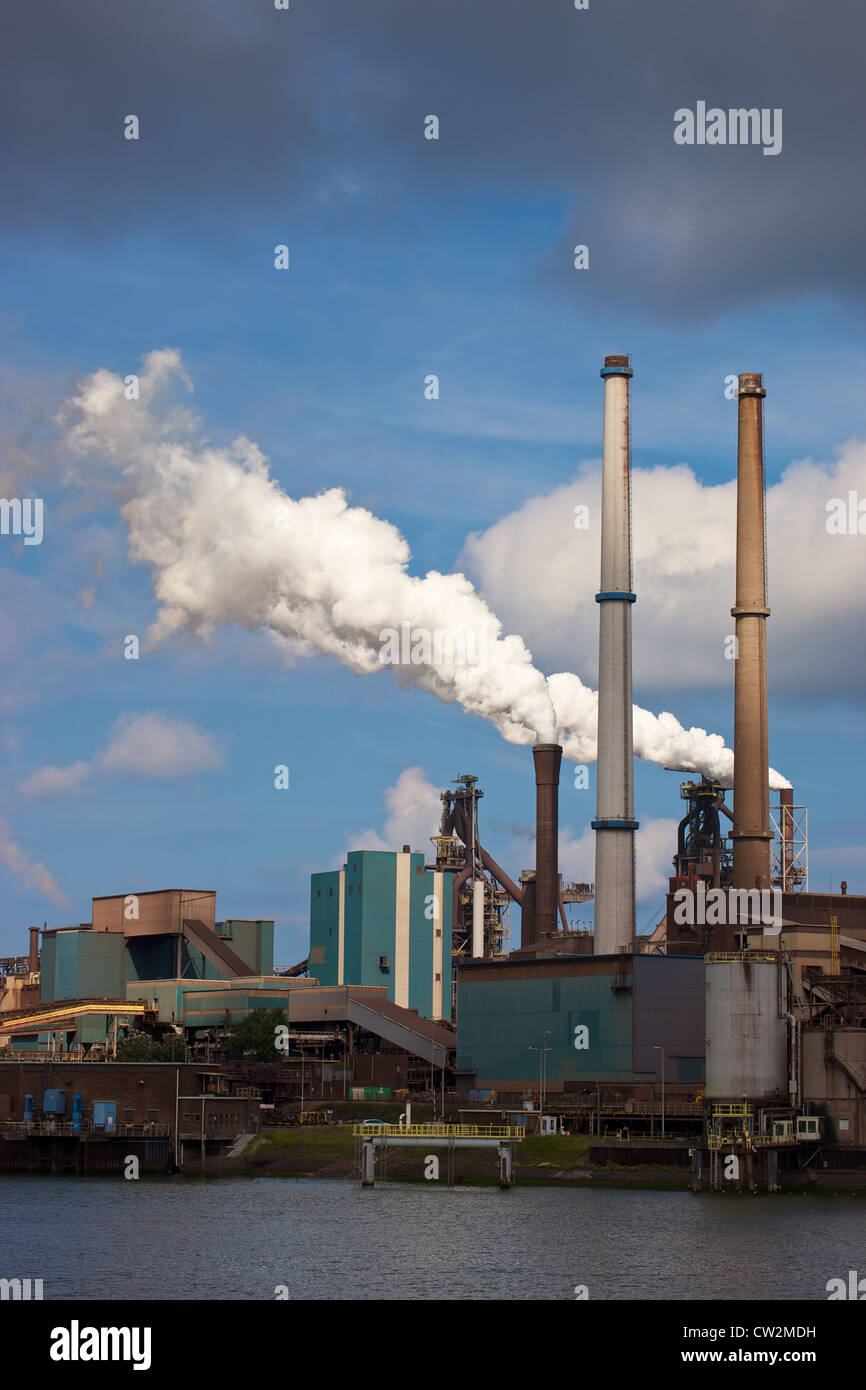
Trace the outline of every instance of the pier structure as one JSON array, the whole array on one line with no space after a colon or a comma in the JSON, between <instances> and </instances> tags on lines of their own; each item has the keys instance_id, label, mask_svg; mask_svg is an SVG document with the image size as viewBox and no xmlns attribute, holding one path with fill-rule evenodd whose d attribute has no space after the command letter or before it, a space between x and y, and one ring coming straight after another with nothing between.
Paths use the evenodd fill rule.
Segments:
<instances>
[{"instance_id":1,"label":"pier structure","mask_svg":"<svg viewBox=\"0 0 866 1390\"><path fill-rule=\"evenodd\" d=\"M387 1153L389 1148L447 1147L447 1173L449 1187L454 1183L454 1156L457 1149L496 1149L499 1163L499 1187L508 1189L514 1185L514 1146L527 1136L522 1126L498 1126L452 1125L435 1123L411 1125L355 1125L352 1132L360 1142L359 1165L362 1187L375 1185L376 1149L382 1152L383 1168L387 1171Z\"/></svg>"}]
</instances>

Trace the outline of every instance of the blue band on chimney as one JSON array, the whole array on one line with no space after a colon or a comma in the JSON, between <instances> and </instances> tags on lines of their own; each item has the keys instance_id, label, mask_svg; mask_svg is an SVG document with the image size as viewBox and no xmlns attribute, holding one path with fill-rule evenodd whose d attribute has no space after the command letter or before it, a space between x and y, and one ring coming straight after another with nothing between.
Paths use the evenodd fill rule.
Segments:
<instances>
[{"instance_id":1,"label":"blue band on chimney","mask_svg":"<svg viewBox=\"0 0 866 1390\"><path fill-rule=\"evenodd\" d=\"M600 603L604 601L613 600L625 601L631 603L636 602L636 594L622 591L611 591L607 592L601 592L596 594L596 602Z\"/></svg>"},{"instance_id":2,"label":"blue band on chimney","mask_svg":"<svg viewBox=\"0 0 866 1390\"><path fill-rule=\"evenodd\" d=\"M594 830L636 830L640 827L638 820L614 819L603 819L591 822L591 828Z\"/></svg>"},{"instance_id":3,"label":"blue band on chimney","mask_svg":"<svg viewBox=\"0 0 866 1390\"><path fill-rule=\"evenodd\" d=\"M605 378L612 376L623 376L629 378L633 377L633 371L630 367L618 366L605 366L600 371L600 377Z\"/></svg>"}]
</instances>

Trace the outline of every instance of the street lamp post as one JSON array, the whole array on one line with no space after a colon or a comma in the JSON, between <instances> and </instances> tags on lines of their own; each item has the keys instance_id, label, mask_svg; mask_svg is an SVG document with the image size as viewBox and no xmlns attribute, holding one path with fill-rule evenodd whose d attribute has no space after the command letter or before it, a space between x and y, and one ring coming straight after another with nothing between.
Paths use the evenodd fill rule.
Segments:
<instances>
[{"instance_id":1,"label":"street lamp post","mask_svg":"<svg viewBox=\"0 0 866 1390\"><path fill-rule=\"evenodd\" d=\"M665 1093L664 1089L665 1081L664 1074L665 1066L664 1047L656 1044L653 1049L661 1053L661 1137L665 1138Z\"/></svg>"},{"instance_id":2,"label":"street lamp post","mask_svg":"<svg viewBox=\"0 0 866 1390\"><path fill-rule=\"evenodd\" d=\"M551 1030L546 1030L544 1034L543 1043L540 1048L530 1047L529 1050L540 1054L540 1080L539 1103L539 1123L538 1132L541 1133L541 1122L544 1110L544 1099L546 1072L546 1054L553 1049L543 1045L551 1034Z\"/></svg>"}]
</instances>

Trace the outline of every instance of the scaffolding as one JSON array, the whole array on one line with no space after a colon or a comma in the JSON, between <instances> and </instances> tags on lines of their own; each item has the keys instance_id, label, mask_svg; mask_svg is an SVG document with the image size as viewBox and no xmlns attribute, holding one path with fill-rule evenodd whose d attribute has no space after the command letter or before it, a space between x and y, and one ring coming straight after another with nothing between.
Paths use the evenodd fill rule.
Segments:
<instances>
[{"instance_id":1,"label":"scaffolding","mask_svg":"<svg viewBox=\"0 0 866 1390\"><path fill-rule=\"evenodd\" d=\"M808 808L804 805L794 805L780 798L779 806L771 808L771 826L774 838L772 844L772 881L775 888L790 892L808 891Z\"/></svg>"}]
</instances>

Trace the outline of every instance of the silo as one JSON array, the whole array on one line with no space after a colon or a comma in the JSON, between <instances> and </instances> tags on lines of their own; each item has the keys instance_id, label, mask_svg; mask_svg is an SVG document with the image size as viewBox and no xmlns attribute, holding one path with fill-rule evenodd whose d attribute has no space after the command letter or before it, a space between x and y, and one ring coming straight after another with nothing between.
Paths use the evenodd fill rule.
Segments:
<instances>
[{"instance_id":1,"label":"silo","mask_svg":"<svg viewBox=\"0 0 866 1390\"><path fill-rule=\"evenodd\" d=\"M706 958L706 1075L705 1096L708 1100L738 1102L780 1100L784 1103L788 1096L787 979L781 956L754 958L742 957Z\"/></svg>"}]
</instances>

